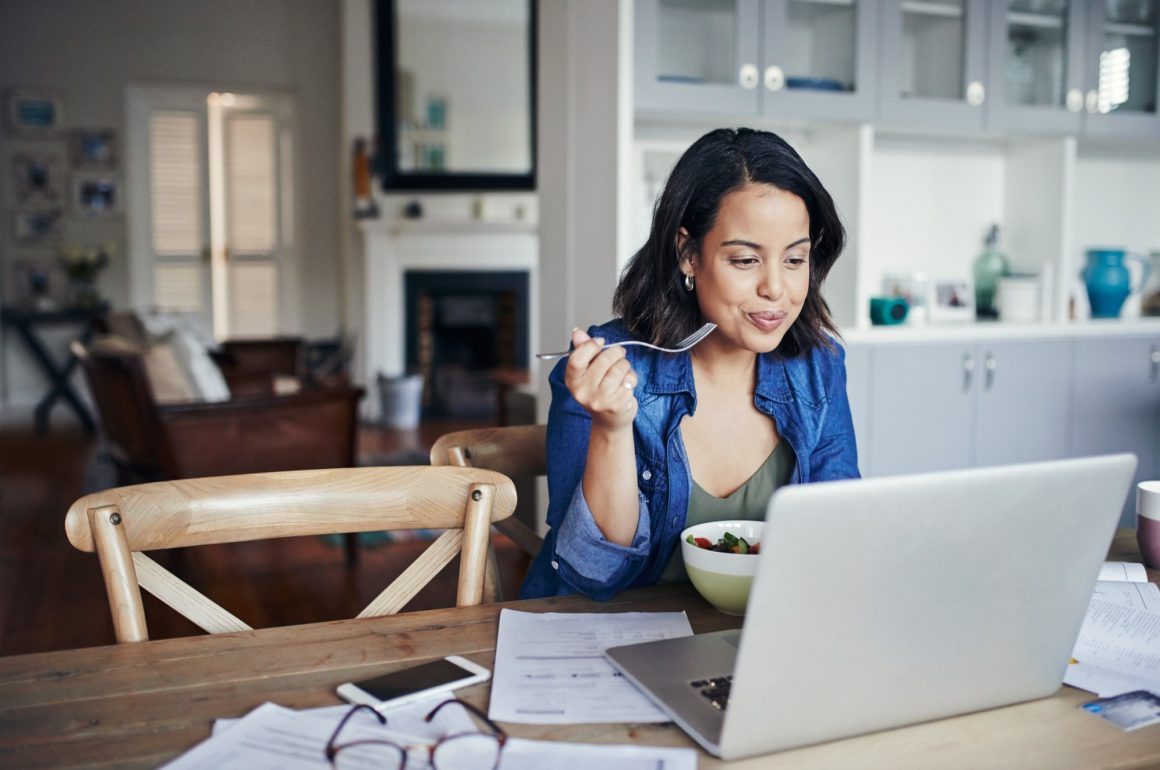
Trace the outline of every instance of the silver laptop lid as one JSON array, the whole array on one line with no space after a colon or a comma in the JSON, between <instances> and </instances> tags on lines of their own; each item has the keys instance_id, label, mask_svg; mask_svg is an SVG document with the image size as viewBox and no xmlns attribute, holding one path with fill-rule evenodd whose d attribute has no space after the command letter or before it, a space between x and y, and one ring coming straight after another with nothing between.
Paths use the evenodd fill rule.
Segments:
<instances>
[{"instance_id":1,"label":"silver laptop lid","mask_svg":"<svg viewBox=\"0 0 1160 770\"><path fill-rule=\"evenodd\" d=\"M769 503L760 564L752 589L721 740L721 755L727 759L779 750L1051 695L1059 687L1101 564L1106 556L1137 461L1131 454L1034 464L795 486L780 489Z\"/></svg>"}]
</instances>

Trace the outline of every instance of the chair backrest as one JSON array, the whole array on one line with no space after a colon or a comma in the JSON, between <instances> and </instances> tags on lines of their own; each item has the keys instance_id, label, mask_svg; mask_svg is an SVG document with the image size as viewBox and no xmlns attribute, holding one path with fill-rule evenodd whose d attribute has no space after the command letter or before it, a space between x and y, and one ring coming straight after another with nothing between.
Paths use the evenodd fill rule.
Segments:
<instances>
[{"instance_id":1,"label":"chair backrest","mask_svg":"<svg viewBox=\"0 0 1160 770\"><path fill-rule=\"evenodd\" d=\"M499 472L514 478L546 475L546 425L540 424L464 430L443 435L435 443L430 452L431 465L483 468ZM526 552L534 557L542 544L542 538L524 522L511 518L496 527L519 545Z\"/></svg>"},{"instance_id":2,"label":"chair backrest","mask_svg":"<svg viewBox=\"0 0 1160 770\"><path fill-rule=\"evenodd\" d=\"M170 474L175 465L172 453L157 414L157 406L147 378L142 357L138 354L82 345L79 341L72 341L71 350L80 363L97 408L114 459L119 467L131 470L143 478L160 477Z\"/></svg>"},{"instance_id":3,"label":"chair backrest","mask_svg":"<svg viewBox=\"0 0 1160 770\"><path fill-rule=\"evenodd\" d=\"M70 543L79 550L98 553L118 642L148 640L140 587L148 591L211 634L251 628L141 552L150 550L285 537L385 530L432 528L446 530L357 617L371 617L399 612L455 555L461 555L457 607L481 603L490 525L511 515L517 501L513 482L502 474L478 468L388 467L295 471L168 481L115 488L81 497L68 510L65 526Z\"/></svg>"},{"instance_id":4,"label":"chair backrest","mask_svg":"<svg viewBox=\"0 0 1160 770\"><path fill-rule=\"evenodd\" d=\"M210 354L226 381L232 395L274 393L276 377L301 380L305 372L305 348L303 340L297 337L280 337L256 339L230 340L221 343L220 350Z\"/></svg>"}]
</instances>

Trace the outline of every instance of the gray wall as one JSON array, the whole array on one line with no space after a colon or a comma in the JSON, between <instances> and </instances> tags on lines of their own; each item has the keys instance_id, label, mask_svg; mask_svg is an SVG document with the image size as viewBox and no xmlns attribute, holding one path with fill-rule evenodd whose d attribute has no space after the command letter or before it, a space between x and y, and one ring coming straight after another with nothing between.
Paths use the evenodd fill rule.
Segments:
<instances>
[{"instance_id":1,"label":"gray wall","mask_svg":"<svg viewBox=\"0 0 1160 770\"><path fill-rule=\"evenodd\" d=\"M113 128L123 140L126 84L182 84L289 91L297 98L297 234L300 298L301 331L309 336L333 334L340 324L339 275L341 221L338 166L346 157L340 143L340 4L330 0L45 0L0 0L0 90L16 87L52 88L63 94L65 127ZM52 260L54 248L17 246L12 231L13 186L12 153L20 151L51 152L63 142L16 139L4 133L0 135L0 279L8 283L3 296L10 297L12 261L21 258ZM65 215L63 242L94 245L113 240L118 254L100 282L101 293L120 306L127 301L126 215L108 222L88 222ZM25 355L9 334L3 344L4 379L0 381L0 396L11 402L26 402L44 388ZM119 147L119 170L124 184L124 147Z\"/></svg>"}]
</instances>

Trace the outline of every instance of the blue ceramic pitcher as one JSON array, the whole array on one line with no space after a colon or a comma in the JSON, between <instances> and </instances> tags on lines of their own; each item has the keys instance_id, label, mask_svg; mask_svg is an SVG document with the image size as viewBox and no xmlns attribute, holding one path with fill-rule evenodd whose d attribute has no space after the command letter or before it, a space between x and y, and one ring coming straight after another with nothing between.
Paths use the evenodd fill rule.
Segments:
<instances>
[{"instance_id":1,"label":"blue ceramic pitcher","mask_svg":"<svg viewBox=\"0 0 1160 770\"><path fill-rule=\"evenodd\" d=\"M1123 303L1133 291L1137 291L1148 282L1151 267L1149 262L1141 255L1130 254L1123 249L1098 248L1086 250L1086 266L1081 274L1086 284L1092 318L1114 318L1119 316ZM1144 267L1138 286L1132 287L1130 273L1125 264L1125 260L1138 260Z\"/></svg>"}]
</instances>

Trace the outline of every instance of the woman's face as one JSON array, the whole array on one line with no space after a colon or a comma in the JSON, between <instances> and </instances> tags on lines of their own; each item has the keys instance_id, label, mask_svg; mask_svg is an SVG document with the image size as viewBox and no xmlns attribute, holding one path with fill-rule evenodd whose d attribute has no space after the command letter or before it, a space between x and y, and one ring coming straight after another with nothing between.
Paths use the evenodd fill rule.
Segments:
<instances>
[{"instance_id":1,"label":"woman's face","mask_svg":"<svg viewBox=\"0 0 1160 770\"><path fill-rule=\"evenodd\" d=\"M718 329L709 339L717 344L762 353L775 350L800 313L809 291L810 257L809 218L805 204L798 196L767 184L749 184L722 199L714 227L705 235L697 259L681 261L681 271L693 277L700 311L705 319L718 324Z\"/></svg>"}]
</instances>

